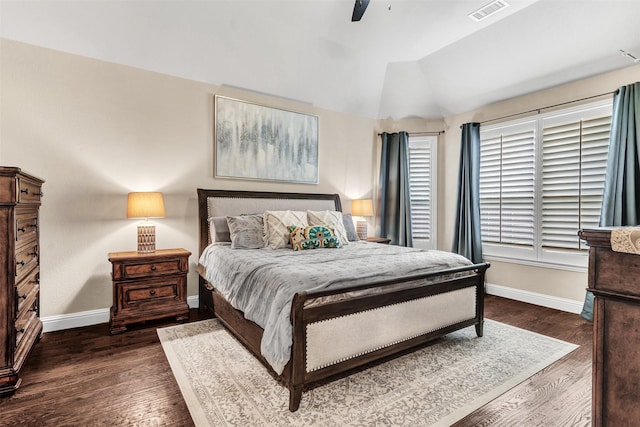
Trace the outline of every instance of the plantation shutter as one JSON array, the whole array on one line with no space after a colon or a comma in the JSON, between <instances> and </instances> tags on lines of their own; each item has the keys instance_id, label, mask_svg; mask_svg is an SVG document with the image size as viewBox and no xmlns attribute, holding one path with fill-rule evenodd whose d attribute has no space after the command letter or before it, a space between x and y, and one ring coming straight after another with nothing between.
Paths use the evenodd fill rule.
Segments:
<instances>
[{"instance_id":1,"label":"plantation shutter","mask_svg":"<svg viewBox=\"0 0 640 427\"><path fill-rule=\"evenodd\" d=\"M534 242L535 149L535 122L527 122L481 133L480 192L481 225L483 242L518 245L532 247Z\"/></svg>"},{"instance_id":2,"label":"plantation shutter","mask_svg":"<svg viewBox=\"0 0 640 427\"><path fill-rule=\"evenodd\" d=\"M410 188L412 233L413 239L432 239L432 173L433 151L428 139L414 138L410 138L409 153Z\"/></svg>"},{"instance_id":3,"label":"plantation shutter","mask_svg":"<svg viewBox=\"0 0 640 427\"><path fill-rule=\"evenodd\" d=\"M581 250L587 249L577 235L578 230L587 227L598 227L606 166L611 118L607 116L567 121L574 117L570 116L559 119L553 119L544 124L542 135L543 142L542 153L542 248Z\"/></svg>"}]
</instances>

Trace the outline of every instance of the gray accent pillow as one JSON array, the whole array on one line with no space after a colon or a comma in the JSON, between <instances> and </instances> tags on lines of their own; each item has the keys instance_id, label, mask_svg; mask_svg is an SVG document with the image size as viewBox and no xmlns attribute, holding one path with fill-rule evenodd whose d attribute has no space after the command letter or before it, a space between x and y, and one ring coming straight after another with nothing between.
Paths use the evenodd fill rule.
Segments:
<instances>
[{"instance_id":1,"label":"gray accent pillow","mask_svg":"<svg viewBox=\"0 0 640 427\"><path fill-rule=\"evenodd\" d=\"M230 232L231 242L231 247L235 249L240 248L255 249L264 247L264 227L262 215L244 215L240 216L227 216L226 218Z\"/></svg>"},{"instance_id":2,"label":"gray accent pillow","mask_svg":"<svg viewBox=\"0 0 640 427\"><path fill-rule=\"evenodd\" d=\"M227 242L231 242L230 232L228 224L226 217L209 217L209 227L210 231L211 243Z\"/></svg>"},{"instance_id":3,"label":"gray accent pillow","mask_svg":"<svg viewBox=\"0 0 640 427\"><path fill-rule=\"evenodd\" d=\"M348 213L343 213L342 217L345 230L346 230L347 238L350 241L357 241L360 239L359 238L355 229L354 222L353 224L352 214Z\"/></svg>"}]
</instances>

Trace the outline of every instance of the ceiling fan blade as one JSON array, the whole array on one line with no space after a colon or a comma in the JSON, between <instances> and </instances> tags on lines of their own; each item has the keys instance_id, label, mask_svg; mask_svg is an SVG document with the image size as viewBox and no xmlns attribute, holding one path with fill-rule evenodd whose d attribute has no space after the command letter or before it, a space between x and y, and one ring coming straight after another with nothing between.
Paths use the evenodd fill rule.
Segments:
<instances>
[{"instance_id":1,"label":"ceiling fan blade","mask_svg":"<svg viewBox=\"0 0 640 427\"><path fill-rule=\"evenodd\" d=\"M370 1L371 0L355 0L355 3L352 16L352 22L360 21Z\"/></svg>"}]
</instances>

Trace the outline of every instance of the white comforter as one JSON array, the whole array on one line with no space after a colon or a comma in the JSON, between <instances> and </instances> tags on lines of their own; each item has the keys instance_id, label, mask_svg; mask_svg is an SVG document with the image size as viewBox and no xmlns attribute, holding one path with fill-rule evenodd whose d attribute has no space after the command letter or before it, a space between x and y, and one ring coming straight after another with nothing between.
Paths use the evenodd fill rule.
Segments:
<instances>
[{"instance_id":1,"label":"white comforter","mask_svg":"<svg viewBox=\"0 0 640 427\"><path fill-rule=\"evenodd\" d=\"M353 242L339 249L319 249L300 251L288 249L233 249L227 244L212 244L204 250L199 261L206 269L206 279L237 309L243 311L246 318L264 328L261 351L276 373L281 374L290 357L292 342L292 329L290 314L293 297L295 293L344 288L350 286L384 281L400 277L437 271L472 264L465 258L455 254L439 251L431 251L365 242Z\"/></svg>"}]
</instances>

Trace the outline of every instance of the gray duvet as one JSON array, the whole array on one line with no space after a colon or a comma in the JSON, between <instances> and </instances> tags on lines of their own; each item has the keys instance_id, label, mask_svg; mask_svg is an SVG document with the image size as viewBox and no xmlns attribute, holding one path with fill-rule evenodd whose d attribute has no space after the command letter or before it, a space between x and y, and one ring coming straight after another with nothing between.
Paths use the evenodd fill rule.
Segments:
<instances>
[{"instance_id":1,"label":"gray duvet","mask_svg":"<svg viewBox=\"0 0 640 427\"><path fill-rule=\"evenodd\" d=\"M300 251L288 249L232 249L230 245L218 243L208 246L203 252L199 261L206 269L206 278L234 307L243 312L246 318L254 322L264 329L261 352L277 374L281 374L290 357L292 342L292 329L290 314L293 297L296 293L304 291L309 292L328 289L340 289L356 285L380 282L401 277L437 271L472 264L466 258L449 252L431 251L365 242L352 242L340 249L319 249Z\"/></svg>"}]
</instances>

